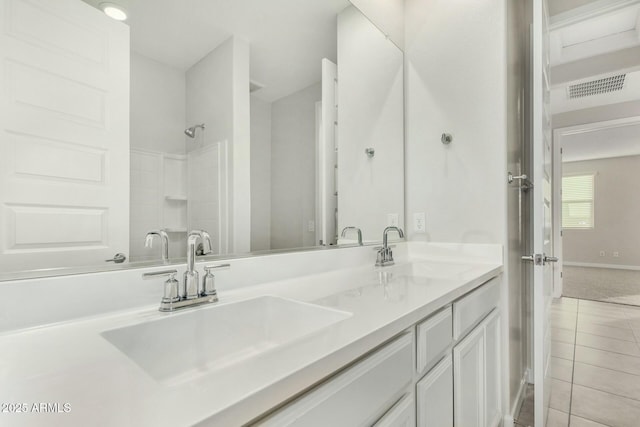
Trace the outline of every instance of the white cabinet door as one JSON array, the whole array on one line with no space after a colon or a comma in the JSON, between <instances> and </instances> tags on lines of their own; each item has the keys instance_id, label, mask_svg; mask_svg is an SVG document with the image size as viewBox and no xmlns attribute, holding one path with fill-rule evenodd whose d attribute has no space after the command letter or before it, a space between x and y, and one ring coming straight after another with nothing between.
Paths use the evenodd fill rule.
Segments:
<instances>
[{"instance_id":1,"label":"white cabinet door","mask_svg":"<svg viewBox=\"0 0 640 427\"><path fill-rule=\"evenodd\" d=\"M451 356L448 356L435 366L422 380L417 383L417 426L422 427L450 427L454 425L453 414L453 373Z\"/></svg>"},{"instance_id":2,"label":"white cabinet door","mask_svg":"<svg viewBox=\"0 0 640 427\"><path fill-rule=\"evenodd\" d=\"M3 66L0 88L0 263L4 272L28 269L99 264L120 252L129 253L129 27L111 19L95 8L76 0L3 0L0 6L0 60Z\"/></svg>"},{"instance_id":3,"label":"white cabinet door","mask_svg":"<svg viewBox=\"0 0 640 427\"><path fill-rule=\"evenodd\" d=\"M415 427L415 405L413 392L406 395L390 409L390 411L381 418L373 427Z\"/></svg>"},{"instance_id":4,"label":"white cabinet door","mask_svg":"<svg viewBox=\"0 0 640 427\"><path fill-rule=\"evenodd\" d=\"M483 323L485 339L485 405L485 427L494 427L499 425L501 417L500 380L500 314L496 309Z\"/></svg>"},{"instance_id":5,"label":"white cabinet door","mask_svg":"<svg viewBox=\"0 0 640 427\"><path fill-rule=\"evenodd\" d=\"M471 333L454 348L454 389L455 425L461 427L494 427L499 425L502 416L501 403L500 372L500 312L495 308Z\"/></svg>"},{"instance_id":6,"label":"white cabinet door","mask_svg":"<svg viewBox=\"0 0 640 427\"><path fill-rule=\"evenodd\" d=\"M456 346L453 353L454 361L454 418L456 427L484 427L484 395L485 391L484 376L484 349L485 339L484 328L481 324Z\"/></svg>"}]
</instances>

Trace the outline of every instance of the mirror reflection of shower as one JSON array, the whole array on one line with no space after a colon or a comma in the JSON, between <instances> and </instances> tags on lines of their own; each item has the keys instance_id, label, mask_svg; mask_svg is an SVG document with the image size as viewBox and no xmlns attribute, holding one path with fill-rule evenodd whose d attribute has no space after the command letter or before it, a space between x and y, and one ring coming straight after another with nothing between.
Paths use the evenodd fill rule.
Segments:
<instances>
[{"instance_id":1,"label":"mirror reflection of shower","mask_svg":"<svg viewBox=\"0 0 640 427\"><path fill-rule=\"evenodd\" d=\"M198 128L205 129L205 125L204 123L202 124L193 126L187 129L185 129L184 133L191 138L195 138L196 131Z\"/></svg>"}]
</instances>

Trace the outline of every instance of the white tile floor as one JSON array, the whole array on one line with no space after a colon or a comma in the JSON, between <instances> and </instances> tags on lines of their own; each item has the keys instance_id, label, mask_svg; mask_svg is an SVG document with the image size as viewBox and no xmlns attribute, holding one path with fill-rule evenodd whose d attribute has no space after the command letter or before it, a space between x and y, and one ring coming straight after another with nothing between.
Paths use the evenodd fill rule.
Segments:
<instances>
[{"instance_id":1,"label":"white tile floor","mask_svg":"<svg viewBox=\"0 0 640 427\"><path fill-rule=\"evenodd\" d=\"M640 427L640 307L568 298L563 298L554 302L552 310L552 348L551 371L552 381L550 411L547 427L567 426L576 427L587 426Z\"/></svg>"}]
</instances>

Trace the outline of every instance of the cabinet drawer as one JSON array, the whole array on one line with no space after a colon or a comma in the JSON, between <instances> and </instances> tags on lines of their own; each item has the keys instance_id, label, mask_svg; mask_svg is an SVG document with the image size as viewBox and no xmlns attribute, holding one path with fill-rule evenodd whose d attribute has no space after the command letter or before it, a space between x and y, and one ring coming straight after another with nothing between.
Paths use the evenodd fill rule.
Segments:
<instances>
[{"instance_id":1,"label":"cabinet drawer","mask_svg":"<svg viewBox=\"0 0 640 427\"><path fill-rule=\"evenodd\" d=\"M452 307L449 306L417 325L417 372L420 373L424 372L436 363L451 344L453 339L452 328L453 330L452 317Z\"/></svg>"},{"instance_id":2,"label":"cabinet drawer","mask_svg":"<svg viewBox=\"0 0 640 427\"><path fill-rule=\"evenodd\" d=\"M412 363L413 349L411 332L405 334L378 350L353 366L335 376L265 419L259 421L256 425L263 426L298 426L311 427L371 425L391 408L411 381L413 372Z\"/></svg>"},{"instance_id":3,"label":"cabinet drawer","mask_svg":"<svg viewBox=\"0 0 640 427\"><path fill-rule=\"evenodd\" d=\"M477 324L499 304L500 294L500 280L495 278L453 303L453 337L457 340L461 338Z\"/></svg>"}]
</instances>

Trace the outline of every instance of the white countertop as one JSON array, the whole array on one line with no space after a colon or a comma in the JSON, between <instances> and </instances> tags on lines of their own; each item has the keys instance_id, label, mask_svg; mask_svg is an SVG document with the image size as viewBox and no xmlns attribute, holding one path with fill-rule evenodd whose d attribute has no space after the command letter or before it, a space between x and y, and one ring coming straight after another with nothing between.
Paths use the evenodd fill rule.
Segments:
<instances>
[{"instance_id":1,"label":"white countertop","mask_svg":"<svg viewBox=\"0 0 640 427\"><path fill-rule=\"evenodd\" d=\"M382 269L369 266L346 269L248 287L220 293L220 305L263 295L273 295L316 304L352 313L350 317L285 346L210 373L205 372L189 381L175 384L159 383L99 334L104 331L172 315L158 312L156 305L88 319L0 334L0 404L26 404L30 413L0 413L0 425L23 426L88 426L185 426L194 424L232 426L248 422L272 407L307 388L432 313L500 273L503 265L494 263L455 262L418 259ZM57 403L61 413L32 413L34 403ZM216 304L190 310L215 310ZM169 336L166 350L172 350ZM70 412L63 412L67 403Z\"/></svg>"}]
</instances>

